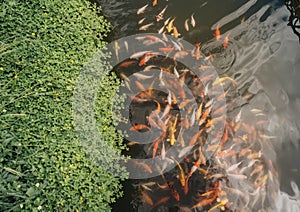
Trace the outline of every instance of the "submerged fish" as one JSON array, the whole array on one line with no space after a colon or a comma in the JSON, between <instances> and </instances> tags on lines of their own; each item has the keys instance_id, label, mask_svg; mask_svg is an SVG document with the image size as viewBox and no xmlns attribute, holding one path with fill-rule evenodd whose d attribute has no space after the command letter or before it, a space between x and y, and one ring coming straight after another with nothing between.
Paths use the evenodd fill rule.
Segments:
<instances>
[{"instance_id":1,"label":"submerged fish","mask_svg":"<svg viewBox=\"0 0 300 212\"><path fill-rule=\"evenodd\" d=\"M144 30L144 31L148 29L149 27L154 25L153 21L152 23L147 24L140 27L139 30Z\"/></svg>"},{"instance_id":2,"label":"submerged fish","mask_svg":"<svg viewBox=\"0 0 300 212\"><path fill-rule=\"evenodd\" d=\"M137 12L138 15L144 13L145 9L149 6L148 5L147 3L146 5L138 9Z\"/></svg>"},{"instance_id":3,"label":"submerged fish","mask_svg":"<svg viewBox=\"0 0 300 212\"><path fill-rule=\"evenodd\" d=\"M192 27L195 27L196 23L196 22L193 16L195 15L193 13L191 16L191 23Z\"/></svg>"}]
</instances>

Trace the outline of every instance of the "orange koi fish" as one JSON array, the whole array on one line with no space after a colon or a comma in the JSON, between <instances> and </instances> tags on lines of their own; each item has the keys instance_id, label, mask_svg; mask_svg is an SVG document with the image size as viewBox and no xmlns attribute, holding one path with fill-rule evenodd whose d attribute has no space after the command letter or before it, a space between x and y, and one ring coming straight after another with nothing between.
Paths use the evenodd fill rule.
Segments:
<instances>
[{"instance_id":1,"label":"orange koi fish","mask_svg":"<svg viewBox=\"0 0 300 212\"><path fill-rule=\"evenodd\" d=\"M165 53L169 53L173 51L174 49L174 47L169 46L165 47L159 48L159 50Z\"/></svg>"},{"instance_id":2,"label":"orange koi fish","mask_svg":"<svg viewBox=\"0 0 300 212\"><path fill-rule=\"evenodd\" d=\"M162 198L155 203L155 207L156 206L160 205L166 202L170 199L170 196L166 196Z\"/></svg>"},{"instance_id":3,"label":"orange koi fish","mask_svg":"<svg viewBox=\"0 0 300 212\"><path fill-rule=\"evenodd\" d=\"M145 163L143 162L135 162L136 165L143 167L145 171L151 174L153 172L151 167Z\"/></svg>"},{"instance_id":4,"label":"orange koi fish","mask_svg":"<svg viewBox=\"0 0 300 212\"><path fill-rule=\"evenodd\" d=\"M201 44L199 43L197 43L196 45L195 43L196 49L194 53L194 55L197 61L198 60L201 58L200 48Z\"/></svg>"},{"instance_id":5,"label":"orange koi fish","mask_svg":"<svg viewBox=\"0 0 300 212\"><path fill-rule=\"evenodd\" d=\"M212 66L200 65L199 68L200 70L204 70L208 69L213 68Z\"/></svg>"},{"instance_id":6,"label":"orange koi fish","mask_svg":"<svg viewBox=\"0 0 300 212\"><path fill-rule=\"evenodd\" d=\"M152 5L153 7L157 5L157 0L153 0Z\"/></svg>"},{"instance_id":7,"label":"orange koi fish","mask_svg":"<svg viewBox=\"0 0 300 212\"><path fill-rule=\"evenodd\" d=\"M216 198L216 196L211 197L213 198L207 198L203 199L192 207L192 209L205 206L211 204Z\"/></svg>"},{"instance_id":8,"label":"orange koi fish","mask_svg":"<svg viewBox=\"0 0 300 212\"><path fill-rule=\"evenodd\" d=\"M154 142L153 149L152 158L154 158L156 154L158 147L159 142L159 138L157 138Z\"/></svg>"},{"instance_id":9,"label":"orange koi fish","mask_svg":"<svg viewBox=\"0 0 300 212\"><path fill-rule=\"evenodd\" d=\"M202 115L199 122L199 126L201 126L206 120L212 109L212 106L209 107L209 108L205 110L205 111Z\"/></svg>"},{"instance_id":10,"label":"orange koi fish","mask_svg":"<svg viewBox=\"0 0 300 212\"><path fill-rule=\"evenodd\" d=\"M264 167L264 165L259 165L257 166L256 166L254 170L250 173L250 177L251 177L262 170Z\"/></svg>"},{"instance_id":11,"label":"orange koi fish","mask_svg":"<svg viewBox=\"0 0 300 212\"><path fill-rule=\"evenodd\" d=\"M142 191L142 194L143 198L147 204L148 204L153 207L154 205L153 201L150 197L146 192Z\"/></svg>"},{"instance_id":12,"label":"orange koi fish","mask_svg":"<svg viewBox=\"0 0 300 212\"><path fill-rule=\"evenodd\" d=\"M218 25L215 30L215 36L216 40L220 40L220 30Z\"/></svg>"},{"instance_id":13,"label":"orange koi fish","mask_svg":"<svg viewBox=\"0 0 300 212\"><path fill-rule=\"evenodd\" d=\"M177 58L181 58L189 54L188 53L188 52L184 50L176 52L173 58L175 61L176 59Z\"/></svg>"},{"instance_id":14,"label":"orange koi fish","mask_svg":"<svg viewBox=\"0 0 300 212\"><path fill-rule=\"evenodd\" d=\"M202 129L197 132L192 138L189 143L189 147L190 146L196 145L194 144L196 143L198 139L201 135L204 129L203 127Z\"/></svg>"},{"instance_id":15,"label":"orange koi fish","mask_svg":"<svg viewBox=\"0 0 300 212\"><path fill-rule=\"evenodd\" d=\"M142 124L138 124L133 126L130 128L130 131L134 131L145 130L151 130L151 128L146 125Z\"/></svg>"},{"instance_id":16,"label":"orange koi fish","mask_svg":"<svg viewBox=\"0 0 300 212\"><path fill-rule=\"evenodd\" d=\"M223 44L224 49L226 49L228 45L229 41L229 33L225 38Z\"/></svg>"},{"instance_id":17,"label":"orange koi fish","mask_svg":"<svg viewBox=\"0 0 300 212\"><path fill-rule=\"evenodd\" d=\"M131 60L129 61L125 61L119 64L120 67L125 67L125 68L130 66L131 65L136 64L136 61L135 60Z\"/></svg>"},{"instance_id":18,"label":"orange koi fish","mask_svg":"<svg viewBox=\"0 0 300 212\"><path fill-rule=\"evenodd\" d=\"M179 193L174 189L172 189L171 192L172 196L174 197L176 201L179 201L180 199Z\"/></svg>"}]
</instances>

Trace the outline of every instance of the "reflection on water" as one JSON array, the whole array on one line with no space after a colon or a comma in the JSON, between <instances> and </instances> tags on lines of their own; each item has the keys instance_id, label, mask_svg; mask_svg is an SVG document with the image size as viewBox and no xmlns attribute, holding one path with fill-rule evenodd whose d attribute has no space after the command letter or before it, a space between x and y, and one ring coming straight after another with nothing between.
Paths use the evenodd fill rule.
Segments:
<instances>
[{"instance_id":1,"label":"reflection on water","mask_svg":"<svg viewBox=\"0 0 300 212\"><path fill-rule=\"evenodd\" d=\"M135 12L149 1L118 1L104 0L100 2L106 15L114 27L114 39L140 32L138 22L141 18L146 17L145 23L152 18L152 19L168 4L168 8L164 17L175 17L178 22L178 30L184 39L192 43L201 42L201 50L206 55L212 54L214 58L212 62L220 75L232 76L238 83L238 94L248 97L243 110L246 117L251 115L249 110L254 108L262 111L260 115L266 117L268 121L263 130L269 135L273 148L263 148L266 157L275 158L279 174L280 187L281 191L276 201L277 205L277 211L300 211L300 197L297 185L300 185L299 147L300 105L300 90L298 84L300 77L300 55L298 39L286 25L289 14L279 1L261 1L257 0L243 1L206 1L192 0L187 5L186 1L159 1L156 7L149 7L147 12L139 16ZM126 197L118 201L114 208L115 212L124 207L130 207L132 184L127 182L125 193ZM194 13L197 27L187 32L184 28L184 21ZM213 38L214 31L218 25L221 32L220 42ZM161 26L156 23L146 32L157 32ZM229 35L229 41L227 49L223 48L222 43L226 36Z\"/></svg>"}]
</instances>

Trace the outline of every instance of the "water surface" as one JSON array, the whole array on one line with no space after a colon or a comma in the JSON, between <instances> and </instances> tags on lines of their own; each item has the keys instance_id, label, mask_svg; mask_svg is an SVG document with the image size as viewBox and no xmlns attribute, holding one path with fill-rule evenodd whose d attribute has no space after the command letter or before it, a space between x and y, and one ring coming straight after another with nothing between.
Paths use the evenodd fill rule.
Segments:
<instances>
[{"instance_id":1,"label":"water surface","mask_svg":"<svg viewBox=\"0 0 300 212\"><path fill-rule=\"evenodd\" d=\"M216 0L201 1L197 0L183 1L170 0L166 1L159 0L156 7L151 7L151 2L137 0L129 1L104 0L100 1L104 14L113 25L112 40L133 34L140 33L138 21L146 17L144 24L154 21L154 25L145 32L156 32L160 29L162 22L155 23L155 17L167 4L168 7L164 15L165 19L169 17L176 17L176 26L183 39L193 44L201 41L201 49L204 54L211 52L216 60L212 62L219 74L233 77L239 83L238 92L242 95L248 95L249 99L244 110L246 115L249 108L261 109L269 121L264 130L270 135L274 136L271 141L273 149L264 149L264 154L275 158L279 176L280 188L282 192L279 196L277 201L279 205L278 211L300 211L298 184L300 186L300 166L298 162L300 158L299 149L300 136L299 132L300 120L300 74L299 70L300 64L300 55L298 38L292 33L292 29L287 26L287 22L289 15L288 10L283 6L283 2L274 0L254 0L246 1L226 0L222 1ZM124 183L125 196L117 201L113 206L113 211L133 211L132 204L135 194L131 179ZM196 27L187 32L184 28L184 21L189 18L193 13L196 21ZM217 26L221 27L221 41L217 41L214 37L214 31ZM150 4L144 14L136 15L137 10L146 4ZM221 47L226 35L229 35L229 46L225 49Z\"/></svg>"}]
</instances>

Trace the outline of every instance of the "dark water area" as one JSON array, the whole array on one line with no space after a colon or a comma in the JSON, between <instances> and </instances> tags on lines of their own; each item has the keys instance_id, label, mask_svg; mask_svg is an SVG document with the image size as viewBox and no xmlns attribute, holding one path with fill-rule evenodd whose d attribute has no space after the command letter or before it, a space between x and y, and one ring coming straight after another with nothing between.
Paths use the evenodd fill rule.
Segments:
<instances>
[{"instance_id":1,"label":"dark water area","mask_svg":"<svg viewBox=\"0 0 300 212\"><path fill-rule=\"evenodd\" d=\"M101 5L104 14L113 26L113 31L110 37L111 41L127 36L145 32L156 33L160 30L164 21L170 17L175 19L177 29L183 39L193 44L201 42L201 50L206 56L211 54L215 57L212 63L220 76L230 76L238 82L238 90L241 96L252 96L242 110L245 117L250 117L250 110L257 109L262 113L256 116L264 116L269 121L264 130L270 137L271 148L263 148L263 154L274 158L279 175L279 181L280 195L276 201L279 205L276 211L300 211L300 194L298 188L300 184L300 156L299 152L300 136L300 46L297 37L287 25L289 14L282 1L276 0L243 0L239 1L233 0L210 0L206 1L198 0L182 1L176 0L159 0L154 8L151 1L134 0L130 1L116 0L102 0L97 2ZM133 186L137 181L129 180L123 183L124 189L124 197L119 199L112 206L112 211L149 211L138 206L142 201L138 190ZM184 29L185 20L191 18L192 13L197 25L193 28L189 23L189 30ZM156 15L167 6L163 20L159 22L155 21ZM221 32L221 39L217 41L214 34L218 26ZM228 49L221 48L227 34L229 38ZM145 31L138 30L141 26L153 22L153 24ZM138 15L137 10L147 4L149 4L144 13ZM168 211L178 211L177 207L169 207ZM142 18L146 18L142 24L137 24ZM138 209L133 209L135 205ZM165 211L161 209L155 211Z\"/></svg>"}]
</instances>

